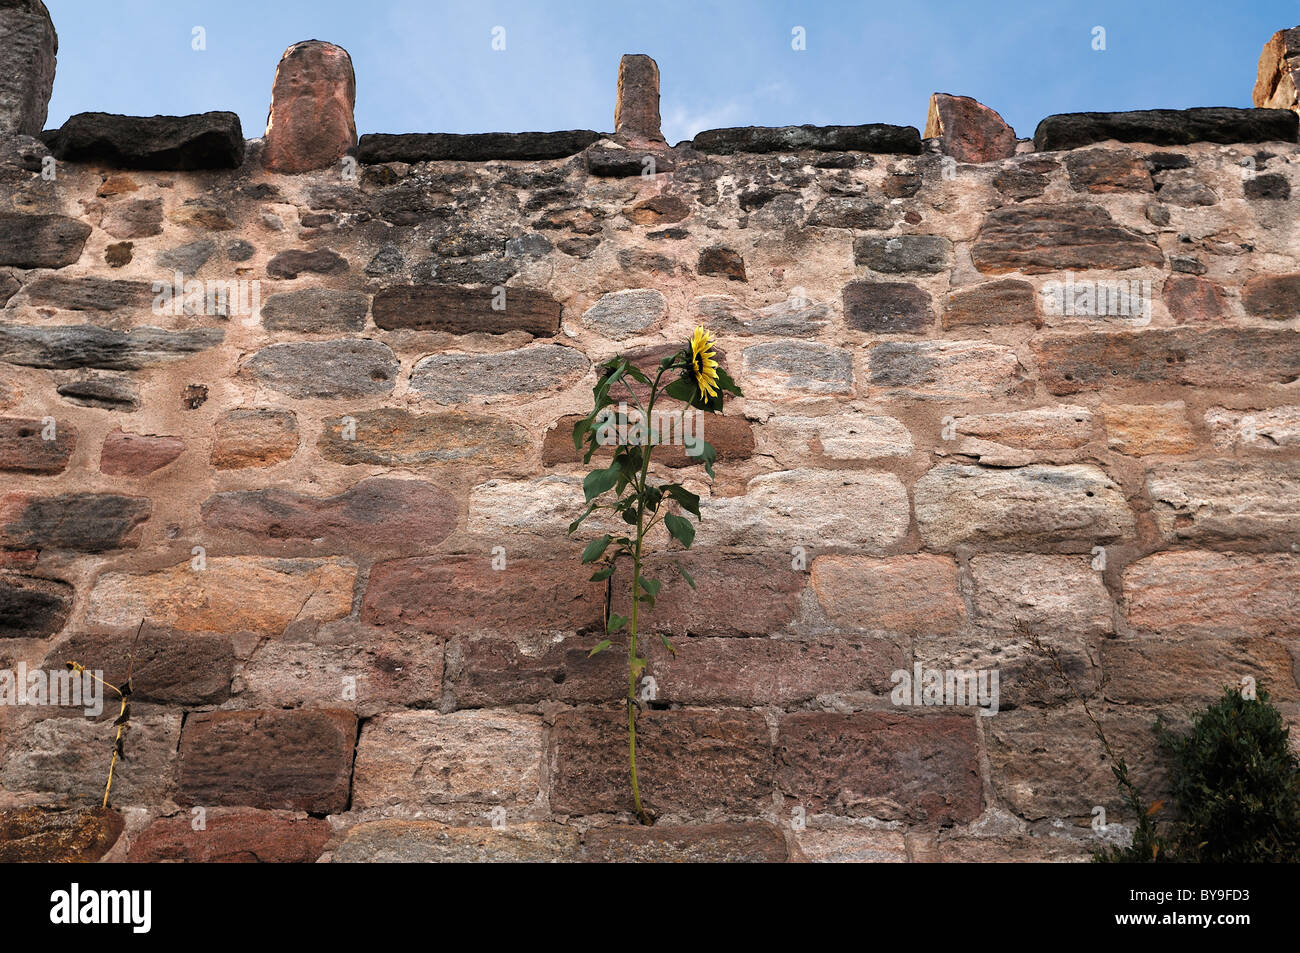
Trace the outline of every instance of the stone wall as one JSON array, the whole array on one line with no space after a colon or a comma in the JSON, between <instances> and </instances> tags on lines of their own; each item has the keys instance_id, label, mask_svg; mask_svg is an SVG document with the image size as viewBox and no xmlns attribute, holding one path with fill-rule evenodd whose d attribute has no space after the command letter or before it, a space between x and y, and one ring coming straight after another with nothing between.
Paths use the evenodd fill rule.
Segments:
<instances>
[{"instance_id":1,"label":"stone wall","mask_svg":"<svg viewBox=\"0 0 1300 953\"><path fill-rule=\"evenodd\" d=\"M634 56L619 70L618 132L351 138L352 69L330 47L287 52L324 63L315 86L277 80L272 135L246 143L228 113L153 122L83 115L43 139L5 139L0 262L0 668L57 669L71 658L119 683L138 626L131 719L113 789L112 858L161 859L1080 859L1098 842L1093 807L1105 806L1117 840L1127 819L1098 740L1017 622L1051 646L1151 793L1163 780L1151 729L1157 714L1176 721L1249 675L1296 721L1300 592L1300 157L1294 112L1249 110L1052 117L1029 143L974 101L936 96L927 133L893 127L712 131L670 149L658 134L658 68ZM569 424L589 409L596 364L621 351L655 360L702 323L717 332L724 362L746 393L703 426L720 459L716 481L669 448L660 466L701 493L703 520L687 564L699 590L667 577L650 625L674 636L678 654L648 649L655 692L639 719L642 788L657 825L631 826L620 654L587 655L601 628L603 597L564 531L583 500ZM0 806L99 804L118 710L110 698L99 720L62 708L0 706ZM893 705L891 674L914 667L999 669L1000 710ZM1131 313L1089 314L1079 289L1122 279ZM212 308L207 291L242 281L249 299ZM1071 281L1067 308L1051 293Z\"/></svg>"}]
</instances>

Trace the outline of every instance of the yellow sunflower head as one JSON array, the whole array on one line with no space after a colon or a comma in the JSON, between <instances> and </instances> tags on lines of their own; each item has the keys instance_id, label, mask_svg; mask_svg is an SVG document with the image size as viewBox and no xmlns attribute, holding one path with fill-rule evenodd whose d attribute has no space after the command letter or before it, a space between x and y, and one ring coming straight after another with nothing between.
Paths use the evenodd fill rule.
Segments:
<instances>
[{"instance_id":1,"label":"yellow sunflower head","mask_svg":"<svg viewBox=\"0 0 1300 953\"><path fill-rule=\"evenodd\" d=\"M714 338L702 325L694 330L690 345L691 372L700 391L706 398L711 398L718 393L717 363L714 357Z\"/></svg>"}]
</instances>

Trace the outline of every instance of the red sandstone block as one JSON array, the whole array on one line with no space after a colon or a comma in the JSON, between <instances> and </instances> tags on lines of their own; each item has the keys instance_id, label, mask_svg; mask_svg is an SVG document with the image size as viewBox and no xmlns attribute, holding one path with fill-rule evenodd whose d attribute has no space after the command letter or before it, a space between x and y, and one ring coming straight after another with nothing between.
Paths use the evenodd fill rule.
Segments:
<instances>
[{"instance_id":1,"label":"red sandstone block","mask_svg":"<svg viewBox=\"0 0 1300 953\"><path fill-rule=\"evenodd\" d=\"M331 833L330 824L323 819L252 810L216 814L209 811L202 820L203 828L195 830L197 819L189 811L181 815L156 819L133 840L127 858L128 862L277 863L311 863L320 856Z\"/></svg>"}]
</instances>

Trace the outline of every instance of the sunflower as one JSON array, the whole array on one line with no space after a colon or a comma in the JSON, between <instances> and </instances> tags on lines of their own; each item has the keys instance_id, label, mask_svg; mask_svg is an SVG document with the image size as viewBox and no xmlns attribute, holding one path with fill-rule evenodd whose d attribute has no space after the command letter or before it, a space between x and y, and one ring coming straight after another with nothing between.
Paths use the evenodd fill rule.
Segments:
<instances>
[{"instance_id":1,"label":"sunflower","mask_svg":"<svg viewBox=\"0 0 1300 953\"><path fill-rule=\"evenodd\" d=\"M690 344L690 371L701 393L707 400L718 394L718 365L714 357L713 347L715 343L712 334L702 326L695 328Z\"/></svg>"}]
</instances>

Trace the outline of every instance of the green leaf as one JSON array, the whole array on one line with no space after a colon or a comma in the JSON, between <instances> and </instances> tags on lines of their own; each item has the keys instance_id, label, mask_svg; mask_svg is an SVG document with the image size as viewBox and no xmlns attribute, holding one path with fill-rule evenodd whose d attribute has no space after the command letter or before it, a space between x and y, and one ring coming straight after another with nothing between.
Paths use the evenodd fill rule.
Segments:
<instances>
[{"instance_id":1,"label":"green leaf","mask_svg":"<svg viewBox=\"0 0 1300 953\"><path fill-rule=\"evenodd\" d=\"M633 364L629 364L626 370L626 375L641 383L649 385L651 381L649 377L637 367Z\"/></svg>"},{"instance_id":2,"label":"green leaf","mask_svg":"<svg viewBox=\"0 0 1300 953\"><path fill-rule=\"evenodd\" d=\"M692 404L698 395L698 389L693 379L688 377L683 377L674 381L663 389L663 393L672 398Z\"/></svg>"},{"instance_id":3,"label":"green leaf","mask_svg":"<svg viewBox=\"0 0 1300 953\"><path fill-rule=\"evenodd\" d=\"M652 608L661 586L660 581L639 576L637 582L645 594L637 598L645 602Z\"/></svg>"},{"instance_id":4,"label":"green leaf","mask_svg":"<svg viewBox=\"0 0 1300 953\"><path fill-rule=\"evenodd\" d=\"M589 658L609 648L612 644L611 640L607 639L599 641L596 646L592 648L588 654L588 658Z\"/></svg>"},{"instance_id":5,"label":"green leaf","mask_svg":"<svg viewBox=\"0 0 1300 953\"><path fill-rule=\"evenodd\" d=\"M592 417L581 419L574 424L572 434L575 451L581 450L586 435L591 428L592 422Z\"/></svg>"},{"instance_id":6,"label":"green leaf","mask_svg":"<svg viewBox=\"0 0 1300 953\"><path fill-rule=\"evenodd\" d=\"M570 523L567 531L568 535L574 533L583 521L593 512L596 507L596 503L590 503L585 511L574 521Z\"/></svg>"},{"instance_id":7,"label":"green leaf","mask_svg":"<svg viewBox=\"0 0 1300 953\"><path fill-rule=\"evenodd\" d=\"M646 660L639 656L633 658L629 664L630 675L635 679L639 679L646 666Z\"/></svg>"},{"instance_id":8,"label":"green leaf","mask_svg":"<svg viewBox=\"0 0 1300 953\"><path fill-rule=\"evenodd\" d=\"M621 473L621 468L616 464L608 468L593 471L584 478L583 485L585 500L589 502L615 486Z\"/></svg>"},{"instance_id":9,"label":"green leaf","mask_svg":"<svg viewBox=\"0 0 1300 953\"><path fill-rule=\"evenodd\" d=\"M608 579L615 572L615 566L611 564L599 570L591 576L589 581L594 582L599 582Z\"/></svg>"},{"instance_id":10,"label":"green leaf","mask_svg":"<svg viewBox=\"0 0 1300 953\"><path fill-rule=\"evenodd\" d=\"M601 557L612 540L611 536L607 534L589 542L583 551L581 561L584 565L595 561Z\"/></svg>"},{"instance_id":11,"label":"green leaf","mask_svg":"<svg viewBox=\"0 0 1300 953\"><path fill-rule=\"evenodd\" d=\"M682 566L680 562L676 562L676 567L681 575L694 591L696 588L696 584L691 574Z\"/></svg>"},{"instance_id":12,"label":"green leaf","mask_svg":"<svg viewBox=\"0 0 1300 953\"><path fill-rule=\"evenodd\" d=\"M661 489L680 505L683 509L696 517L700 517L699 504L700 497L679 484L662 485Z\"/></svg>"},{"instance_id":13,"label":"green leaf","mask_svg":"<svg viewBox=\"0 0 1300 953\"><path fill-rule=\"evenodd\" d=\"M675 647L667 637L661 633L657 633L663 645L675 659L676 651Z\"/></svg>"},{"instance_id":14,"label":"green leaf","mask_svg":"<svg viewBox=\"0 0 1300 953\"><path fill-rule=\"evenodd\" d=\"M695 527L688 519L674 514L665 514L665 524L671 535L686 548L691 547L695 534Z\"/></svg>"},{"instance_id":15,"label":"green leaf","mask_svg":"<svg viewBox=\"0 0 1300 953\"><path fill-rule=\"evenodd\" d=\"M612 635L624 627L628 621L626 617L616 614L611 614L606 625L606 632Z\"/></svg>"}]
</instances>

